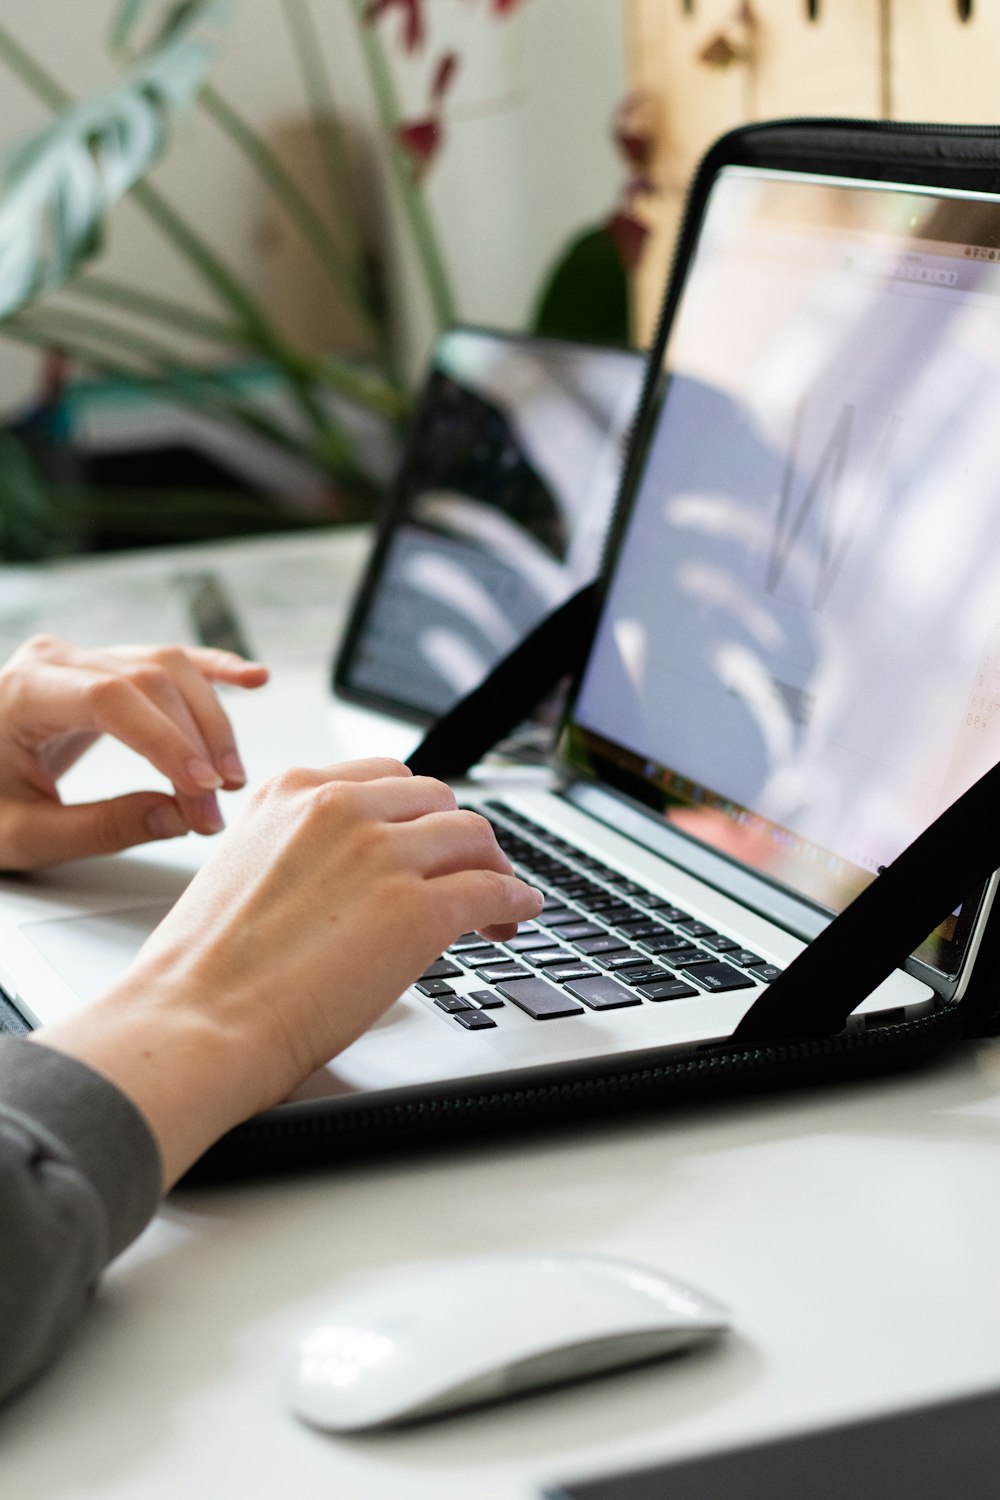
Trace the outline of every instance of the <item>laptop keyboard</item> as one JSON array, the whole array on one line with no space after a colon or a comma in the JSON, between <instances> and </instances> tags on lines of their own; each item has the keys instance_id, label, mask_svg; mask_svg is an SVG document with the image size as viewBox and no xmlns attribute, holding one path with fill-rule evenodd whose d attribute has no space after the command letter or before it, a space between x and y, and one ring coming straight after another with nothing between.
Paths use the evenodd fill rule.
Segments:
<instances>
[{"instance_id":1,"label":"laptop keyboard","mask_svg":"<svg viewBox=\"0 0 1000 1500\"><path fill-rule=\"evenodd\" d=\"M490 801L485 807L498 839L520 876L545 891L545 907L537 919L522 924L509 942L492 943L474 933L465 933L427 969L415 986L449 1022L470 1031L495 1028L494 1012L511 1003L537 1021L747 988L772 981L781 971L757 954L547 830L501 801ZM472 975L478 987L467 993L456 992Z\"/></svg>"}]
</instances>

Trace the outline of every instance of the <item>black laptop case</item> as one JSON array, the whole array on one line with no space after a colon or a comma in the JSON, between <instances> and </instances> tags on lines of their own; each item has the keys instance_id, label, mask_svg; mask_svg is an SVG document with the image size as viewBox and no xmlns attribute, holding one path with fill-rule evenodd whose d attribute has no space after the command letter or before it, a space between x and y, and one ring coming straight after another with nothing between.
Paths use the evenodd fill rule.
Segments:
<instances>
[{"instance_id":1,"label":"black laptop case","mask_svg":"<svg viewBox=\"0 0 1000 1500\"><path fill-rule=\"evenodd\" d=\"M386 1148L461 1141L494 1132L692 1103L750 1092L857 1078L915 1067L968 1038L1000 1031L1000 920L991 920L965 996L925 1016L847 1030L849 1013L1000 865L1000 772L998 765L951 807L821 933L759 998L730 1041L685 1054L668 1051L560 1064L422 1088L403 1088L371 1096L284 1105L243 1125L218 1144L194 1171L210 1176L334 1160ZM1000 128L836 119L789 119L753 125L726 134L706 153L690 189L609 542L626 517L643 449L643 421L652 421L664 348L708 193L721 167L737 165L1000 194ZM472 693L431 729L409 761L414 771L456 780L506 736L557 683L580 672L587 655L603 592L600 579L555 612Z\"/></svg>"}]
</instances>

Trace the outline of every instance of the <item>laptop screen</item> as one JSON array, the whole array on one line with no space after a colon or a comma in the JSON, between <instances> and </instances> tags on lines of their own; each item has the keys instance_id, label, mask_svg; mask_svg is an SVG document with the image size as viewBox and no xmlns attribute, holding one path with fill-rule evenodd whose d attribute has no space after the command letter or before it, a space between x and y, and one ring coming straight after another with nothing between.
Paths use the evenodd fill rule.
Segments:
<instances>
[{"instance_id":1,"label":"laptop screen","mask_svg":"<svg viewBox=\"0 0 1000 1500\"><path fill-rule=\"evenodd\" d=\"M428 720L448 710L550 611L597 573L621 474L625 445L638 405L647 360L638 352L456 327L439 339L413 428L381 523L380 534L345 639L335 678L338 691L407 717Z\"/></svg>"},{"instance_id":2,"label":"laptop screen","mask_svg":"<svg viewBox=\"0 0 1000 1500\"><path fill-rule=\"evenodd\" d=\"M666 350L666 376L589 665L578 690L566 743L571 763L599 774L658 809L672 825L827 910L838 911L1000 755L1000 206L995 199L730 167L713 186ZM964 933L959 921L945 925L922 956L952 973Z\"/></svg>"}]
</instances>

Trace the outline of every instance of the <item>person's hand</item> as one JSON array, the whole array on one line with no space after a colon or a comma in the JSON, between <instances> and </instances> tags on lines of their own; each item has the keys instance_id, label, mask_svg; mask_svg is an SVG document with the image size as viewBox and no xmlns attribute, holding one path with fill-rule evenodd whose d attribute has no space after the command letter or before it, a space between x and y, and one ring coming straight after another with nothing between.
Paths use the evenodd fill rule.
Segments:
<instances>
[{"instance_id":1,"label":"person's hand","mask_svg":"<svg viewBox=\"0 0 1000 1500\"><path fill-rule=\"evenodd\" d=\"M121 647L97 650L79 649L56 637L39 636L20 647L0 671L0 870L25 870L60 861L113 852L148 841L178 836L191 830L208 835L223 827L215 792L243 786L245 778L230 724L214 690L214 682L253 688L267 681L267 668L222 650L173 647ZM89 804L63 805L57 787L58 779L101 734L114 736L144 757L172 783L175 795L152 791L137 792Z\"/></svg>"},{"instance_id":2,"label":"person's hand","mask_svg":"<svg viewBox=\"0 0 1000 1500\"><path fill-rule=\"evenodd\" d=\"M391 761L366 761L324 770L289 771L261 788L110 995L86 1012L36 1036L77 1056L111 1078L141 1108L159 1141L167 1186L226 1129L287 1097L296 1085L360 1035L462 931L475 930L502 941L542 909L542 894L515 877L485 818L457 808L451 789Z\"/></svg>"}]
</instances>

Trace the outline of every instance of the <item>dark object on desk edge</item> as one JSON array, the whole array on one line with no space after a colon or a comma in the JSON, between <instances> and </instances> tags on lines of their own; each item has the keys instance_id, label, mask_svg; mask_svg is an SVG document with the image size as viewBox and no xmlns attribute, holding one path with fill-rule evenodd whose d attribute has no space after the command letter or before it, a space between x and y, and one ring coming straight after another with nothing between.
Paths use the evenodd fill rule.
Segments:
<instances>
[{"instance_id":1,"label":"dark object on desk edge","mask_svg":"<svg viewBox=\"0 0 1000 1500\"><path fill-rule=\"evenodd\" d=\"M176 577L177 584L186 595L189 612L193 626L201 645L230 651L250 660L254 654L224 583L214 571L203 570L179 573Z\"/></svg>"},{"instance_id":2,"label":"dark object on desk edge","mask_svg":"<svg viewBox=\"0 0 1000 1500\"><path fill-rule=\"evenodd\" d=\"M994 1500L1000 1490L1000 1391L985 1393L660 1466L545 1490L545 1500L801 1500L873 1500L880 1496L909 1500Z\"/></svg>"}]
</instances>

